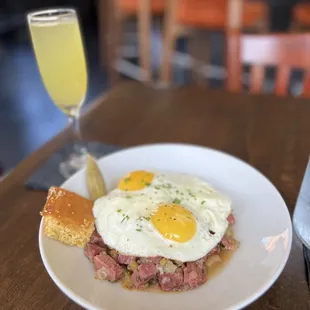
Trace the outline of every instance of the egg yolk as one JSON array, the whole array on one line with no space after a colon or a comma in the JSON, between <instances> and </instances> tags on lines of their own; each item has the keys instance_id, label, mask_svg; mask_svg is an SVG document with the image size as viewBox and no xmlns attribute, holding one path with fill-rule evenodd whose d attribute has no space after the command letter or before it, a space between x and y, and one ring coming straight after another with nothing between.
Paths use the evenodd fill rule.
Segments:
<instances>
[{"instance_id":1,"label":"egg yolk","mask_svg":"<svg viewBox=\"0 0 310 310\"><path fill-rule=\"evenodd\" d=\"M183 243L188 241L193 238L196 232L196 222L194 217L192 213L183 207L179 205L171 203L173 204L168 204L160 205L155 213L151 216L151 220L153 225L164 238L175 241Z\"/></svg>"},{"instance_id":2,"label":"egg yolk","mask_svg":"<svg viewBox=\"0 0 310 310\"><path fill-rule=\"evenodd\" d=\"M140 190L150 185L154 177L154 174L146 171L134 171L132 172L121 179L118 185L118 188L125 191L133 191Z\"/></svg>"}]
</instances>

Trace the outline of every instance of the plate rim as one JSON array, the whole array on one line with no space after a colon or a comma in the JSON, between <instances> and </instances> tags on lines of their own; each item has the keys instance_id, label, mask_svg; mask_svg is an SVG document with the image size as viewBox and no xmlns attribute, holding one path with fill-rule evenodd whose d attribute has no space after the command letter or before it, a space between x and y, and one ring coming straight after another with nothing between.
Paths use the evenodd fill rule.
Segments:
<instances>
[{"instance_id":1,"label":"plate rim","mask_svg":"<svg viewBox=\"0 0 310 310\"><path fill-rule=\"evenodd\" d=\"M125 147L112 153L103 156L97 161L101 162L105 159L111 156L114 156L119 153L145 148L162 146L171 147L187 147L206 150L210 152L217 153L223 156L223 155L239 162L240 163L245 165L261 176L276 192L279 198L285 206L285 211L288 222L288 241L286 251L281 263L271 278L265 281L266 283L262 285L259 289L247 298L228 308L225 310L231 310L242 309L256 301L259 298L264 295L277 280L287 264L289 256L291 252L293 236L293 231L292 220L286 203L281 194L272 182L260 171L245 161L235 156L220 150L204 146L187 143L151 143L147 144L143 144L129 147ZM39 229L39 250L43 264L49 276L59 289L69 298L83 308L90 310L114 310L96 306L82 297L76 294L60 280L49 266L47 257L46 257L43 245L43 218L41 218ZM85 169L84 168L77 172L61 184L60 188L69 180Z\"/></svg>"}]
</instances>

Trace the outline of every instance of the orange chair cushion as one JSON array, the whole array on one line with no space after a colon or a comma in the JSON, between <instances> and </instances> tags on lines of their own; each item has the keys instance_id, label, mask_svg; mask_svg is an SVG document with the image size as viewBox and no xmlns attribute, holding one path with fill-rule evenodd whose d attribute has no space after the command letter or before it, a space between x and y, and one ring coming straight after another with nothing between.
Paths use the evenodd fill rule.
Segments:
<instances>
[{"instance_id":1,"label":"orange chair cushion","mask_svg":"<svg viewBox=\"0 0 310 310\"><path fill-rule=\"evenodd\" d=\"M178 20L178 23L183 24L188 26L199 27L210 29L222 29L226 27L227 21L227 0L179 0L177 16ZM247 27L253 25L262 20L267 16L267 8L266 4L261 1L244 1L243 6L243 22L242 26Z\"/></svg>"},{"instance_id":2,"label":"orange chair cushion","mask_svg":"<svg viewBox=\"0 0 310 310\"><path fill-rule=\"evenodd\" d=\"M117 5L120 10L128 15L132 15L137 14L139 4L139 0L116 0ZM165 0L152 0L151 3L151 9L153 14L156 14L164 12L165 6Z\"/></svg>"},{"instance_id":3,"label":"orange chair cushion","mask_svg":"<svg viewBox=\"0 0 310 310\"><path fill-rule=\"evenodd\" d=\"M306 26L310 26L310 4L301 3L301 4L296 5L295 9L294 7L293 17L294 21L298 23Z\"/></svg>"}]
</instances>

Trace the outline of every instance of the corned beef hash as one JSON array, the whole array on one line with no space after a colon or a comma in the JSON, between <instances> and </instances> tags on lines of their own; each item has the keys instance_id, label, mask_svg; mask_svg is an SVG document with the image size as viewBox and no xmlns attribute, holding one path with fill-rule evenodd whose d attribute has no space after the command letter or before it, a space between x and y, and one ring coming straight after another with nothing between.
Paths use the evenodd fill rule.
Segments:
<instances>
[{"instance_id":1,"label":"corned beef hash","mask_svg":"<svg viewBox=\"0 0 310 310\"><path fill-rule=\"evenodd\" d=\"M188 175L173 173L164 173L144 171L134 171L121 179L116 189L92 203L88 200L68 191L54 187L50 189L46 204L41 214L44 218L44 234L66 244L84 247L85 254L93 265L98 279L114 282L121 281L126 288L144 289L152 285L158 285L164 291L184 291L195 288L206 282L209 267L213 264L221 263L220 252L237 249L239 243L233 238L232 230L235 220L231 208L231 201L200 178Z\"/></svg>"}]
</instances>

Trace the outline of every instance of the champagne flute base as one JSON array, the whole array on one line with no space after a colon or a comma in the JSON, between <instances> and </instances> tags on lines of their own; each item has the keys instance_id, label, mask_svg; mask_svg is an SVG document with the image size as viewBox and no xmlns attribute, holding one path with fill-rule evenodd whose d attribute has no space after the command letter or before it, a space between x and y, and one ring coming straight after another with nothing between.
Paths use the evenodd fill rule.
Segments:
<instances>
[{"instance_id":1,"label":"champagne flute base","mask_svg":"<svg viewBox=\"0 0 310 310\"><path fill-rule=\"evenodd\" d=\"M66 179L73 175L74 174L78 171L85 167L87 162L87 154L83 154L79 155L75 154L71 154L73 155L70 155L69 159L59 164L59 171L62 176Z\"/></svg>"},{"instance_id":2,"label":"champagne flute base","mask_svg":"<svg viewBox=\"0 0 310 310\"><path fill-rule=\"evenodd\" d=\"M55 154L57 159L50 160L52 163L57 162L58 169L59 173L63 178L64 180L68 178L81 169L86 168L87 160L87 155L90 154L93 158L99 159L105 155L112 153L119 150L121 146L110 145L94 141L88 141L83 143L83 147L79 148L79 144L73 143L67 143L62 149L58 151L58 155Z\"/></svg>"}]
</instances>

